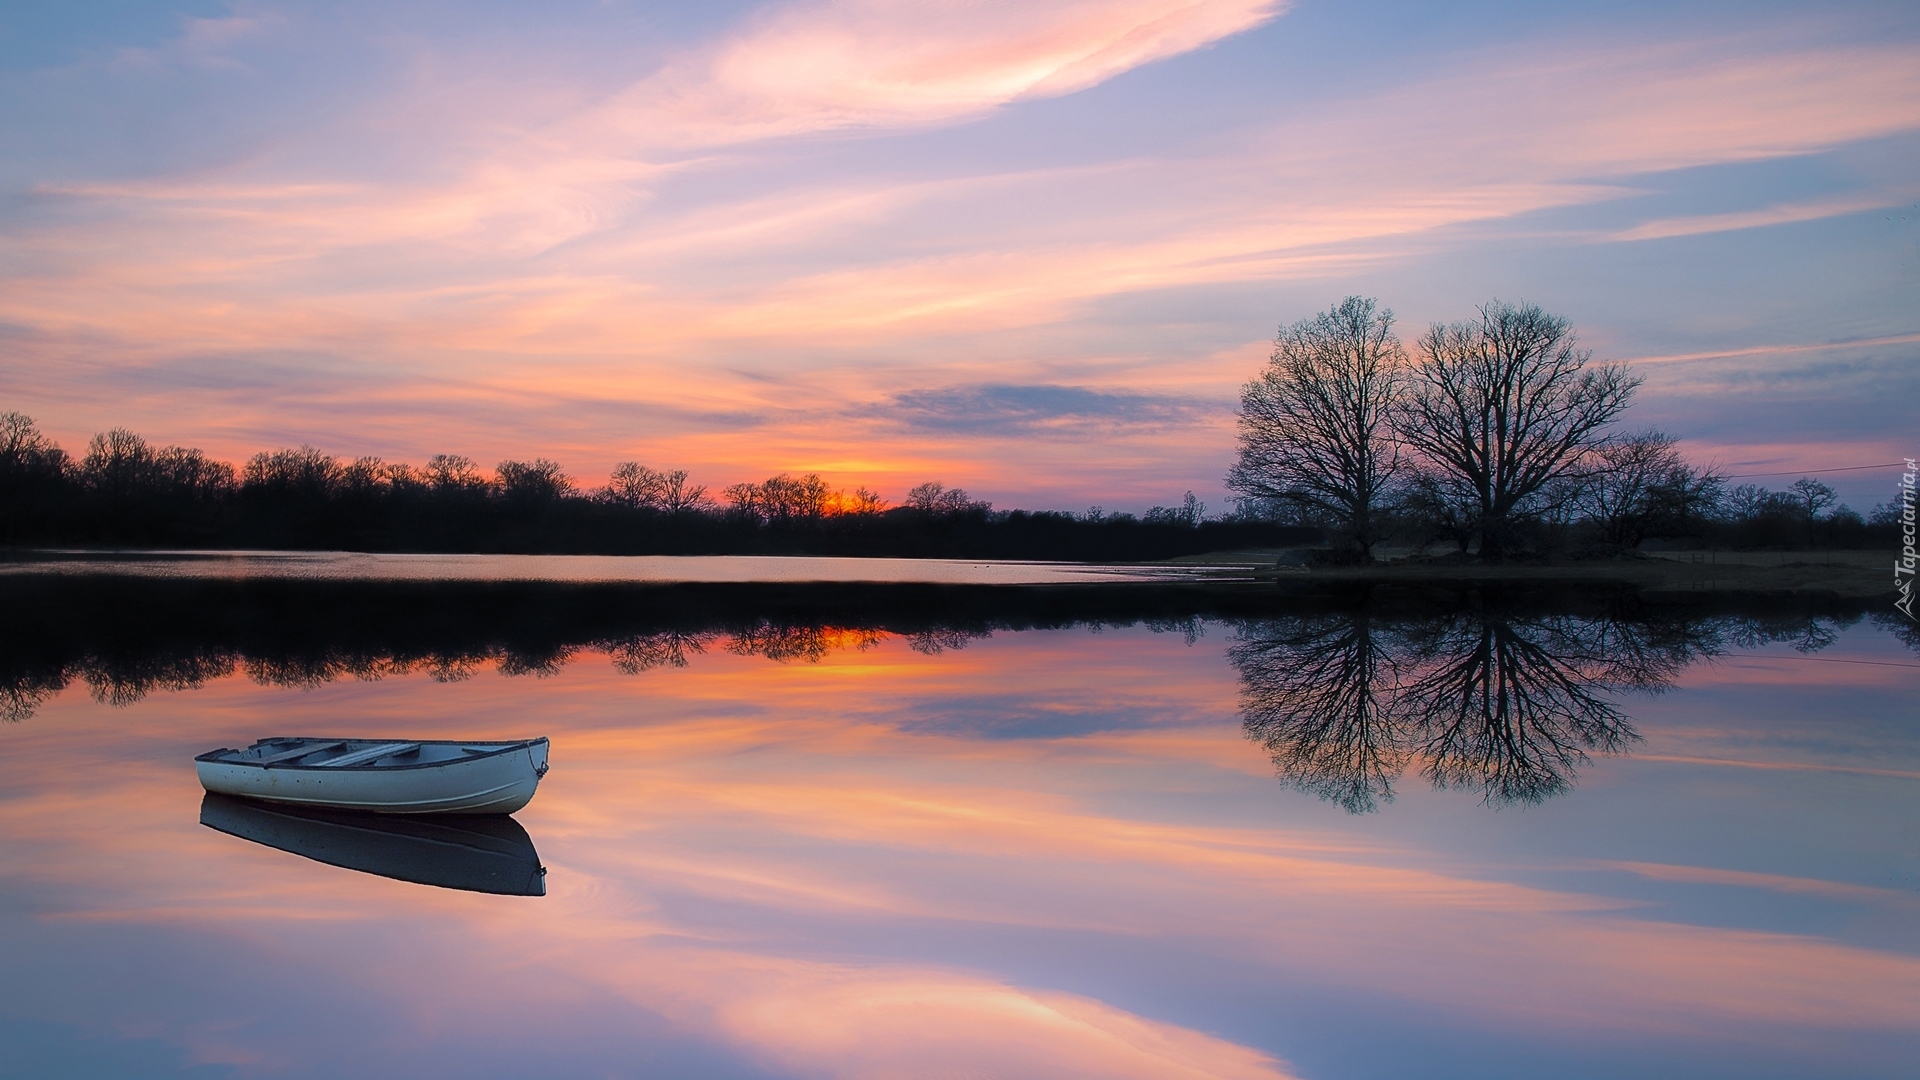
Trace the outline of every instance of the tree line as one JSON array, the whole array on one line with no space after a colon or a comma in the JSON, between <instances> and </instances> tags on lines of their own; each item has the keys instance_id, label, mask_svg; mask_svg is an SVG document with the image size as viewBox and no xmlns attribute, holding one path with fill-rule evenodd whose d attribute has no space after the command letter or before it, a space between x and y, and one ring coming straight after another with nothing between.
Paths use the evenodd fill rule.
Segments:
<instances>
[{"instance_id":1,"label":"tree line","mask_svg":"<svg viewBox=\"0 0 1920 1080\"><path fill-rule=\"evenodd\" d=\"M1313 542L1317 530L1259 519L1211 520L1191 491L1176 505L1152 508L1142 518L1128 513L1003 510L935 480L915 486L897 506L865 487L838 490L816 474L778 475L713 492L681 471L622 462L600 486L585 487L549 458L501 461L490 471L466 456L438 454L419 467L370 457L344 460L309 446L260 452L237 468L191 447L156 446L125 428L94 435L79 458L69 455L22 413L0 413L0 543L10 546L83 545L404 551L647 554L792 554L1115 560L1166 558L1226 548Z\"/></svg>"},{"instance_id":2,"label":"tree line","mask_svg":"<svg viewBox=\"0 0 1920 1080\"><path fill-rule=\"evenodd\" d=\"M1684 460L1672 435L1653 430L1626 433L1617 427L1641 382L1620 363L1596 363L1567 320L1530 304L1487 303L1475 319L1431 327L1409 351L1394 333L1394 315L1374 299L1355 296L1279 331L1269 364L1242 392L1237 457L1225 480L1243 516L1323 526L1336 537L1346 558L1365 561L1382 541L1425 547L1439 541L1487 558L1560 549L1626 551L1650 539L1686 539L1732 547L1854 546L1891 539L1898 513L1890 501L1866 518L1839 503L1833 487L1808 476L1783 491L1730 483L1723 473Z\"/></svg>"}]
</instances>

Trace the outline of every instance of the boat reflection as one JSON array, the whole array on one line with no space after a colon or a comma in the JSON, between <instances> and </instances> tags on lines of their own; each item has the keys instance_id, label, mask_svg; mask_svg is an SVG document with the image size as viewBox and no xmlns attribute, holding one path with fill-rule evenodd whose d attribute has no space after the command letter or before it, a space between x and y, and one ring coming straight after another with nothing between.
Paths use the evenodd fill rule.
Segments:
<instances>
[{"instance_id":1,"label":"boat reflection","mask_svg":"<svg viewBox=\"0 0 1920 1080\"><path fill-rule=\"evenodd\" d=\"M285 806L208 793L202 801L200 823L218 831L334 866L430 886L503 895L545 896L545 872L530 837L519 823L507 815L441 815L409 817Z\"/></svg>"},{"instance_id":2,"label":"boat reflection","mask_svg":"<svg viewBox=\"0 0 1920 1080\"><path fill-rule=\"evenodd\" d=\"M1718 651L1720 627L1710 622L1557 615L1518 617L1479 611L1408 620L1359 610L1244 623L1230 656L1241 677L1244 730L1271 754L1282 780L1360 814L1393 799L1395 781L1414 764L1436 788L1479 788L1489 804L1536 802L1569 790L1592 753L1621 753L1641 738L1615 699L1623 692L1659 692L1694 660Z\"/></svg>"}]
</instances>

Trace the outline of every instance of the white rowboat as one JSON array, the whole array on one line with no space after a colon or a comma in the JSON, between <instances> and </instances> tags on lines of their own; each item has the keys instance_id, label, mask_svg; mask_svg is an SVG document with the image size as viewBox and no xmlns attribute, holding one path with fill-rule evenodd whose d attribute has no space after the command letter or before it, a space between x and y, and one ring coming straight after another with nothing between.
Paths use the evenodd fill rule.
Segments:
<instances>
[{"instance_id":1,"label":"white rowboat","mask_svg":"<svg viewBox=\"0 0 1920 1080\"><path fill-rule=\"evenodd\" d=\"M548 739L502 742L282 737L263 739L242 750L222 748L195 757L198 778L208 792L289 804L396 814L509 814L527 805L548 768Z\"/></svg>"}]
</instances>

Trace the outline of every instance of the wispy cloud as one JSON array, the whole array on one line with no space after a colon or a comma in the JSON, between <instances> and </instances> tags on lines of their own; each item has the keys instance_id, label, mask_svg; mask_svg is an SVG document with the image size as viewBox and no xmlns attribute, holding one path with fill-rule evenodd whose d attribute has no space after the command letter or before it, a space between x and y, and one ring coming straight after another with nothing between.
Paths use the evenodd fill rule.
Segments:
<instances>
[{"instance_id":1,"label":"wispy cloud","mask_svg":"<svg viewBox=\"0 0 1920 1080\"><path fill-rule=\"evenodd\" d=\"M1154 428L1187 423L1198 414L1220 410L1217 403L1146 394L1109 392L1074 386L986 384L911 391L895 395L877 414L918 428L978 434L1035 434L1061 430L1084 434L1089 428L1107 431L1132 428Z\"/></svg>"},{"instance_id":2,"label":"wispy cloud","mask_svg":"<svg viewBox=\"0 0 1920 1080\"><path fill-rule=\"evenodd\" d=\"M1241 0L1089 0L1064 4L802 3L759 10L607 93L501 84L423 66L413 91L279 134L273 150L152 175L49 180L27 198L35 212L5 220L0 322L18 329L13 385L58 429L181 416L180 406L125 417L84 410L101 364L180 369L183 395L204 356L349 355L444 403L598 397L695 415L779 417L755 431L771 469L825 461L974 461L974 474L1002 468L987 440L1006 433L1098 433L1107 440L1078 475L1107 484L1107 462L1162 471L1152 484L1177 491L1223 467L1222 432L1201 400L1231 407L1231 377L1180 388L1193 359L1246 343L1250 362L1281 312L1235 327L1165 318L1148 328L1110 318L1155 295L1213 296L1372 274L1452 249L1465 235L1547 209L1614 201L1645 172L1799 154L1920 129L1920 48L1908 42L1800 48L1759 40L1555 41L1457 56L1419 75L1331 100L1236 103L1206 136L1156 153L1120 143L1064 159L1001 147L943 159L931 129L969 124L970 145L1005 137L1023 102L1090 90L1120 74L1262 27L1285 6ZM1888 197L1879 189L1625 224L1610 239L1673 238L1851 212ZM710 438L676 428L679 461L732 468L734 448L718 427ZM541 446L571 439L537 408L486 433ZM410 407L403 390L365 397L365 422L405 431ZM417 430L437 447L468 441L457 415L416 407ZM265 384L247 407L265 425L302 407ZM842 428L847 415L884 401L895 423L863 426L858 452ZM773 373L809 389L781 400L751 382Z\"/></svg>"},{"instance_id":3,"label":"wispy cloud","mask_svg":"<svg viewBox=\"0 0 1920 1080\"><path fill-rule=\"evenodd\" d=\"M1896 192L1870 192L1781 204L1753 210L1657 219L1602 237L1606 241L1625 242L1673 238L1805 222L1911 203L1916 193L1909 190Z\"/></svg>"},{"instance_id":4,"label":"wispy cloud","mask_svg":"<svg viewBox=\"0 0 1920 1080\"><path fill-rule=\"evenodd\" d=\"M1183 53L1261 25L1285 8L1283 0L1074 0L1042 4L1018 0L890 2L880 0L831 0L785 4L757 14L720 41L674 63L621 95L606 119L642 143L702 146L834 129L908 127L966 119L1010 102L1057 96L1085 89L1141 65Z\"/></svg>"}]
</instances>

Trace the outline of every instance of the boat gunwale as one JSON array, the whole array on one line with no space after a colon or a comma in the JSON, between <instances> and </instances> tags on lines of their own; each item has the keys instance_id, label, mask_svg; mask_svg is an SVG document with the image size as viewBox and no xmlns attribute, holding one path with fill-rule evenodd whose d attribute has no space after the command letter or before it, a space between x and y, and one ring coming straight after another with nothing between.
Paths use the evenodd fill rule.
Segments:
<instances>
[{"instance_id":1,"label":"boat gunwale","mask_svg":"<svg viewBox=\"0 0 1920 1080\"><path fill-rule=\"evenodd\" d=\"M236 760L218 756L223 754L244 752L245 748L222 747L196 756L194 762L253 767L264 771L289 769L323 771L342 775L360 771L390 772L445 767L482 760L549 741L547 736L530 739L507 741L485 740L406 740L419 745L492 746L496 748L462 758L439 761L392 765L358 764L335 767L322 763L307 765ZM258 741L293 740L331 741L346 743L361 742L378 743L383 740L327 737L304 737L284 736Z\"/></svg>"}]
</instances>

